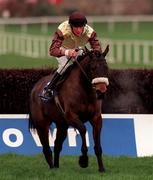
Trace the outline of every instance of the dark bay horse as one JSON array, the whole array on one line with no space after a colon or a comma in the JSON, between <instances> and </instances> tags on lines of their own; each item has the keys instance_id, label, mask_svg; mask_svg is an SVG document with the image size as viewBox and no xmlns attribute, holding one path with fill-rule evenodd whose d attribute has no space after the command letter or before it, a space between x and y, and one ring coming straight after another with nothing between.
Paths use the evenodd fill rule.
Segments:
<instances>
[{"instance_id":1,"label":"dark bay horse","mask_svg":"<svg viewBox=\"0 0 153 180\"><path fill-rule=\"evenodd\" d=\"M58 90L58 98L60 102L61 106L64 111L64 117L56 104L54 99L46 103L41 100L39 96L42 92L45 86L50 79L50 75L43 78L38 81L34 87L31 93L30 104L30 110L29 127L37 130L38 135L40 140L43 147L43 152L47 162L50 168L56 167L57 169L59 166L59 159L60 153L62 149L62 145L67 135L67 130L69 126L76 128L79 132L81 136L82 142L81 150L82 154L79 159L79 165L84 168L88 166L88 160L86 138L85 139L86 129L84 123L88 120L93 128L94 149L97 158L98 166L100 173L105 171L102 159L102 152L100 136L102 126L101 109L102 103L102 99L99 98L99 94L103 93L107 90L108 80L108 68L107 63L105 57L109 50L108 45L103 53L92 51L86 50L83 56L80 57L81 61L78 61L80 65L76 64L74 65L67 78L62 84ZM57 131L54 147L54 160L53 158L51 149L49 145L49 139L48 135L50 126L53 121L56 125Z\"/></svg>"}]
</instances>

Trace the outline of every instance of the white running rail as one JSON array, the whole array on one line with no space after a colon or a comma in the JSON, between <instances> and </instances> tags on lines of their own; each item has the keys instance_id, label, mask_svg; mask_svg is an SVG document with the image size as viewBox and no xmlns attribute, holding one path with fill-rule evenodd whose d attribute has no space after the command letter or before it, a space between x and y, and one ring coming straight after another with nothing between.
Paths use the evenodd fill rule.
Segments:
<instances>
[{"instance_id":1,"label":"white running rail","mask_svg":"<svg viewBox=\"0 0 153 180\"><path fill-rule=\"evenodd\" d=\"M133 64L131 63L137 64L141 63L142 64L148 64L153 63L153 41L143 40L116 40L102 39L101 42L103 46L104 49L107 44L111 45L110 46L110 50L108 56L109 62L112 63L122 63ZM47 36L37 36L24 34L6 33L0 33L0 54L6 54L10 53L29 57L38 58L48 58L49 54L48 50L51 42L51 38Z\"/></svg>"}]
</instances>

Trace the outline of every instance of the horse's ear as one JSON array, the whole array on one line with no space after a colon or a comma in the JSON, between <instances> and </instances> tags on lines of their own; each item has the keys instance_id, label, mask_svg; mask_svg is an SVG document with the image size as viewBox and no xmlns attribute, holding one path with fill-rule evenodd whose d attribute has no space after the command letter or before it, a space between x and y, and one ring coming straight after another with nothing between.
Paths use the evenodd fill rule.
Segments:
<instances>
[{"instance_id":1,"label":"horse's ear","mask_svg":"<svg viewBox=\"0 0 153 180\"><path fill-rule=\"evenodd\" d=\"M109 45L107 45L107 46L103 53L102 53L104 57L106 56L109 50Z\"/></svg>"}]
</instances>

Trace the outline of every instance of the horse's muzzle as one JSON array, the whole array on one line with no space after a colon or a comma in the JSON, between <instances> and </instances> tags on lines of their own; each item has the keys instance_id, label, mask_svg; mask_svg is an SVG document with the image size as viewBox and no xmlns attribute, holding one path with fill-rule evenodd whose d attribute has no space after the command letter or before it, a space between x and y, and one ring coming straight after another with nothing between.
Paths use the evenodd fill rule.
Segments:
<instances>
[{"instance_id":1,"label":"horse's muzzle","mask_svg":"<svg viewBox=\"0 0 153 180\"><path fill-rule=\"evenodd\" d=\"M98 92L105 93L107 90L107 85L104 83L97 83L93 85L95 86L94 87L97 93Z\"/></svg>"},{"instance_id":2,"label":"horse's muzzle","mask_svg":"<svg viewBox=\"0 0 153 180\"><path fill-rule=\"evenodd\" d=\"M107 87L109 84L108 78L106 77L96 77L98 78L94 78L92 81L93 86L95 89L95 90L100 92L103 93L107 91Z\"/></svg>"},{"instance_id":3,"label":"horse's muzzle","mask_svg":"<svg viewBox=\"0 0 153 180\"><path fill-rule=\"evenodd\" d=\"M99 99L104 99L104 95L107 90L107 85L104 83L96 83L98 84L94 84L94 88L96 91L96 98Z\"/></svg>"},{"instance_id":4,"label":"horse's muzzle","mask_svg":"<svg viewBox=\"0 0 153 180\"><path fill-rule=\"evenodd\" d=\"M104 98L104 94L107 90L107 87L109 84L108 78L104 77L99 77L101 78L95 78L92 80L93 88L95 89L96 93L97 99L103 99Z\"/></svg>"}]
</instances>

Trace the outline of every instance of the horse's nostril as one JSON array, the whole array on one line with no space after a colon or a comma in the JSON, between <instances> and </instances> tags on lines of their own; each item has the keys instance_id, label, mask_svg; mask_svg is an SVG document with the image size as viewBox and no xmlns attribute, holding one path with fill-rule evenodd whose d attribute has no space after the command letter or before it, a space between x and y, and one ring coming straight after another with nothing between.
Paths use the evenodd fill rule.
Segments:
<instances>
[{"instance_id":1,"label":"horse's nostril","mask_svg":"<svg viewBox=\"0 0 153 180\"><path fill-rule=\"evenodd\" d=\"M99 92L103 93L107 91L107 87L105 83L97 83L95 84L94 84L96 91L101 91Z\"/></svg>"}]
</instances>

